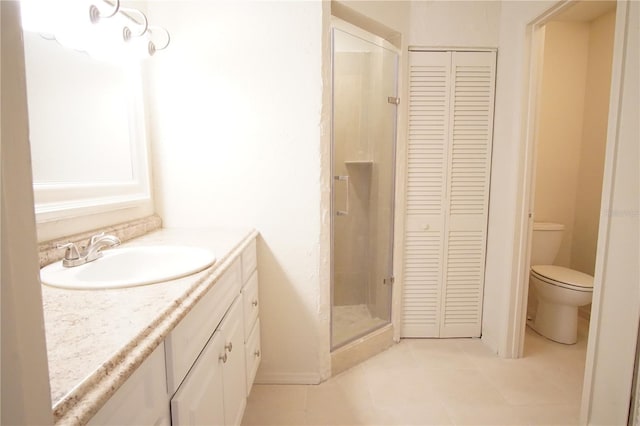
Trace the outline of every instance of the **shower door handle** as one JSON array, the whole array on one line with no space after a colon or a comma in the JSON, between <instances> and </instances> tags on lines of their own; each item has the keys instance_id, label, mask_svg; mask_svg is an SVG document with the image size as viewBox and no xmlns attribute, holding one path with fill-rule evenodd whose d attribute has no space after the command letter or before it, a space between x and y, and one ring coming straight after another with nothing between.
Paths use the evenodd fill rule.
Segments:
<instances>
[{"instance_id":1,"label":"shower door handle","mask_svg":"<svg viewBox=\"0 0 640 426\"><path fill-rule=\"evenodd\" d=\"M336 175L333 180L345 182L346 188L346 193L345 208L344 210L336 209L336 215L339 216L345 216L349 214L349 176L347 175Z\"/></svg>"}]
</instances>

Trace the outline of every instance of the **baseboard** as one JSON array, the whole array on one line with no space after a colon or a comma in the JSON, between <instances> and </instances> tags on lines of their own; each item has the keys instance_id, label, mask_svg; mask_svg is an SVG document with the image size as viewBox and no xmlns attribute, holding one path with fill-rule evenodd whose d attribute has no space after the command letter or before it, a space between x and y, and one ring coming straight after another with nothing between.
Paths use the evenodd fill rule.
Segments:
<instances>
[{"instance_id":1,"label":"baseboard","mask_svg":"<svg viewBox=\"0 0 640 426\"><path fill-rule=\"evenodd\" d=\"M256 384L279 384L300 385L319 384L321 381L319 373L293 373L281 372L261 373L259 371L254 382Z\"/></svg>"}]
</instances>

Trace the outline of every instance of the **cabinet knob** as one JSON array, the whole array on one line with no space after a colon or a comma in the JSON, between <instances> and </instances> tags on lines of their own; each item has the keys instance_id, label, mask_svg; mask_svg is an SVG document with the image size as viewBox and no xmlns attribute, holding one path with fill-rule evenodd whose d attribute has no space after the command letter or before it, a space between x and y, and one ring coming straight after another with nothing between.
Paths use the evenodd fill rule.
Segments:
<instances>
[{"instance_id":1,"label":"cabinet knob","mask_svg":"<svg viewBox=\"0 0 640 426\"><path fill-rule=\"evenodd\" d=\"M252 305L255 307L259 306L258 305L258 301L259 300L255 299L252 301Z\"/></svg>"},{"instance_id":2,"label":"cabinet knob","mask_svg":"<svg viewBox=\"0 0 640 426\"><path fill-rule=\"evenodd\" d=\"M229 353L232 352L233 347L232 342L230 342L225 345L225 351L226 349Z\"/></svg>"},{"instance_id":3,"label":"cabinet knob","mask_svg":"<svg viewBox=\"0 0 640 426\"><path fill-rule=\"evenodd\" d=\"M428 231L430 229L430 225L428 224L426 224L422 226L423 231Z\"/></svg>"},{"instance_id":4,"label":"cabinet knob","mask_svg":"<svg viewBox=\"0 0 640 426\"><path fill-rule=\"evenodd\" d=\"M259 349L256 349L254 353L255 357L260 357L261 353Z\"/></svg>"},{"instance_id":5,"label":"cabinet knob","mask_svg":"<svg viewBox=\"0 0 640 426\"><path fill-rule=\"evenodd\" d=\"M228 358L227 355L226 351L224 354L220 355L219 356L219 361L223 361L221 362L226 363Z\"/></svg>"}]
</instances>

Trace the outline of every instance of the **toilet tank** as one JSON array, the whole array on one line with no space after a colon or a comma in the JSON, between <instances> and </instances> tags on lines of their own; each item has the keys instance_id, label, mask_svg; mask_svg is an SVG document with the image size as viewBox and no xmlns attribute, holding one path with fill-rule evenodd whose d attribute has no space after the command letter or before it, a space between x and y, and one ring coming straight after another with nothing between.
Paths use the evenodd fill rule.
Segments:
<instances>
[{"instance_id":1,"label":"toilet tank","mask_svg":"<svg viewBox=\"0 0 640 426\"><path fill-rule=\"evenodd\" d=\"M563 224L544 222L534 222L531 257L531 265L552 265L558 253L562 240L564 228Z\"/></svg>"}]
</instances>

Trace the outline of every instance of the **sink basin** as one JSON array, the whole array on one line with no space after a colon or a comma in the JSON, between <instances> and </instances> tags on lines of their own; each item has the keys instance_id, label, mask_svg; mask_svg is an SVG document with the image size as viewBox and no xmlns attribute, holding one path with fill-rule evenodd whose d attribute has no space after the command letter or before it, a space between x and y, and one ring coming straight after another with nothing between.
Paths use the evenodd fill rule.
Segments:
<instances>
[{"instance_id":1,"label":"sink basin","mask_svg":"<svg viewBox=\"0 0 640 426\"><path fill-rule=\"evenodd\" d=\"M102 289L132 287L162 282L190 275L205 269L214 263L216 259L214 253L209 250L197 247L177 246L136 246L104 250L102 257L94 261L78 266L69 268L63 267L61 261L48 265L41 269L40 275L42 283L51 286L70 289Z\"/></svg>"}]
</instances>

